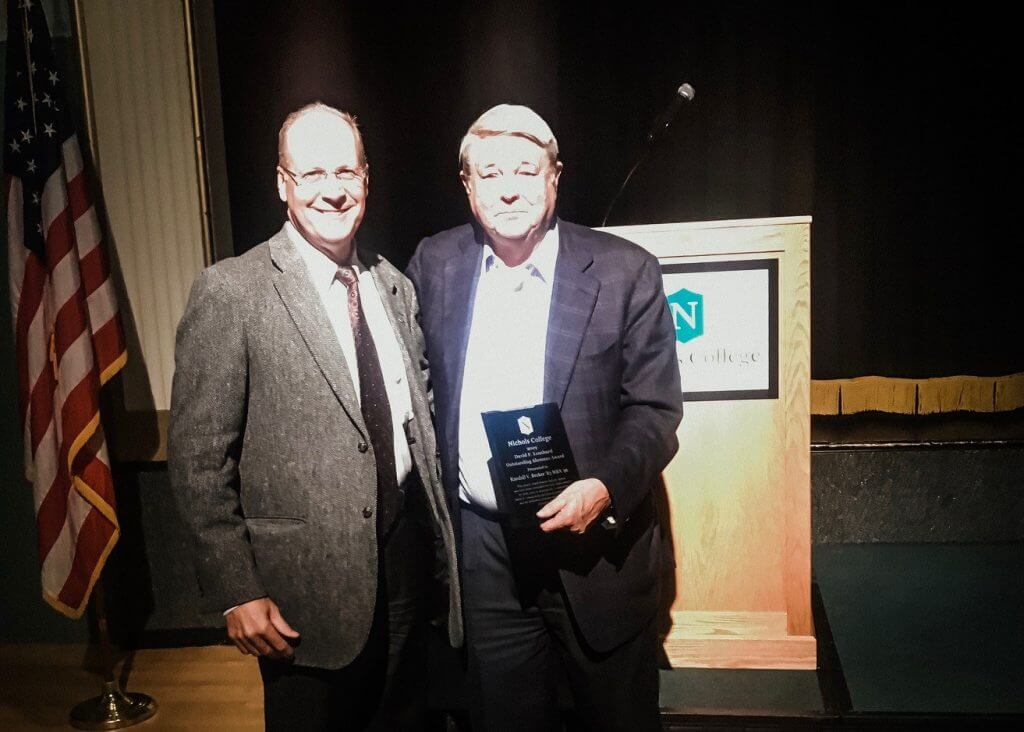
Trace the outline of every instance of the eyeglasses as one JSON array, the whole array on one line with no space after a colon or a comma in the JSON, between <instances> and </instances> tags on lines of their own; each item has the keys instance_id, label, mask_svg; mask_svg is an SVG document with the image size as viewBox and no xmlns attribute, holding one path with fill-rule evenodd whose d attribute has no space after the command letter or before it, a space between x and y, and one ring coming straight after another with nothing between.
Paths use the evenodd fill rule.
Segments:
<instances>
[{"instance_id":1,"label":"eyeglasses","mask_svg":"<svg viewBox=\"0 0 1024 732\"><path fill-rule=\"evenodd\" d=\"M354 183L363 181L367 171L367 165L356 169L340 168L331 172L319 169L300 173L278 166L280 170L288 175L298 188L310 188L320 187L332 177L341 182L347 189Z\"/></svg>"}]
</instances>

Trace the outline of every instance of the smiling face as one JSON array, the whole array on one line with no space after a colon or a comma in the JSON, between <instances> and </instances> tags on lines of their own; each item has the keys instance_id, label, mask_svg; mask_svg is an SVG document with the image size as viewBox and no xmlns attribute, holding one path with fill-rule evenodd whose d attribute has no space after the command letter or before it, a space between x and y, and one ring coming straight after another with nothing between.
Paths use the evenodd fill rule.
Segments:
<instances>
[{"instance_id":1,"label":"smiling face","mask_svg":"<svg viewBox=\"0 0 1024 732\"><path fill-rule=\"evenodd\" d=\"M344 119L333 113L315 110L294 121L285 134L277 181L280 199L287 203L289 219L302 236L314 246L338 261L347 260L355 234L364 216L368 182L367 174L352 176L352 171L364 171L354 131ZM321 182L308 182L318 172L328 173Z\"/></svg>"},{"instance_id":2,"label":"smiling face","mask_svg":"<svg viewBox=\"0 0 1024 732\"><path fill-rule=\"evenodd\" d=\"M530 249L542 239L554 216L558 182L562 167L560 162L551 163L546 149L529 139L511 133L474 138L467 152L467 165L461 176L474 215L493 243Z\"/></svg>"}]
</instances>

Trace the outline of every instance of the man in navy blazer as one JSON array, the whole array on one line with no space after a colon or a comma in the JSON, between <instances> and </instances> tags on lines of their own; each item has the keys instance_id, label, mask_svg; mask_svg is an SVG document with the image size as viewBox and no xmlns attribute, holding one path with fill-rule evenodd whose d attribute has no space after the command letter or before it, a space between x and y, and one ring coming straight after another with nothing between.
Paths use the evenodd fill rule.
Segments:
<instances>
[{"instance_id":1,"label":"man in navy blazer","mask_svg":"<svg viewBox=\"0 0 1024 732\"><path fill-rule=\"evenodd\" d=\"M656 616L661 558L659 520L652 493L677 446L676 430L683 411L673 327L656 258L631 242L556 218L555 207L562 165L553 132L537 114L524 106L500 105L484 113L468 130L460 149L461 179L476 221L422 240L406 272L417 288L431 369L443 481L456 525L469 651L474 729L559 729L555 671L563 668L579 719L588 729L659 729ZM537 527L513 529L501 517L487 460L491 458L480 416L483 411L519 408L550 401L559 406L581 478L538 511Z\"/></svg>"}]
</instances>

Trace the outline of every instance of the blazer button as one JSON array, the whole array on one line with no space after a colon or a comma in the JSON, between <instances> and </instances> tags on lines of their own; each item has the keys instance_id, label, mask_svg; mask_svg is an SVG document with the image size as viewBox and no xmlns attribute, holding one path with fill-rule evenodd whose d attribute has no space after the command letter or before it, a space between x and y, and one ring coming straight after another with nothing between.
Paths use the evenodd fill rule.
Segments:
<instances>
[{"instance_id":1,"label":"blazer button","mask_svg":"<svg viewBox=\"0 0 1024 732\"><path fill-rule=\"evenodd\" d=\"M368 446L366 442L360 441L358 444L357 449L362 453L366 453L368 450Z\"/></svg>"},{"instance_id":2,"label":"blazer button","mask_svg":"<svg viewBox=\"0 0 1024 732\"><path fill-rule=\"evenodd\" d=\"M370 506L365 506L362 511L363 518L369 518L373 515L373 510Z\"/></svg>"}]
</instances>

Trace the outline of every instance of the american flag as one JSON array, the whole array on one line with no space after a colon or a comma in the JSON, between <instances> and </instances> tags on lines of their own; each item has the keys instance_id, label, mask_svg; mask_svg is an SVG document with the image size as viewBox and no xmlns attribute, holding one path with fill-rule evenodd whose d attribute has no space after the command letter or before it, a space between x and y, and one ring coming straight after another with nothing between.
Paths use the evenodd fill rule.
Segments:
<instances>
[{"instance_id":1,"label":"american flag","mask_svg":"<svg viewBox=\"0 0 1024 732\"><path fill-rule=\"evenodd\" d=\"M99 388L122 368L126 360L125 342L96 212L91 203L78 142L65 98L65 72L57 67L40 0L7 0L8 38L7 43L4 132L4 183L7 206L10 285L27 477L33 484L43 596L53 607L74 618L81 615L106 558L119 537L112 478L99 409Z\"/></svg>"}]
</instances>

